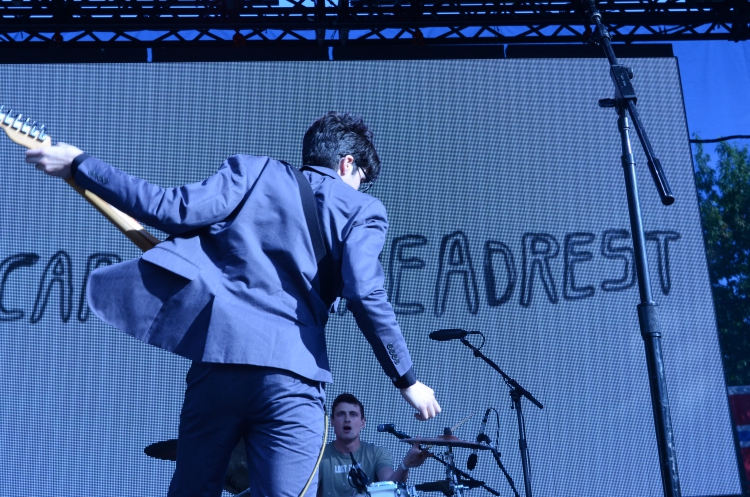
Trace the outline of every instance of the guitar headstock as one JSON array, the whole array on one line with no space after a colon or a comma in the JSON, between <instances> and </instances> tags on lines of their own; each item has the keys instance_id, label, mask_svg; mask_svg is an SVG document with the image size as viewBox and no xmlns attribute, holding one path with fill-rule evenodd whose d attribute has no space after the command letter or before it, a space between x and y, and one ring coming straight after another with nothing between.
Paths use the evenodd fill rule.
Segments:
<instances>
[{"instance_id":1,"label":"guitar headstock","mask_svg":"<svg viewBox=\"0 0 750 497\"><path fill-rule=\"evenodd\" d=\"M45 147L51 145L51 139L46 133L45 126L29 119L24 120L21 112L14 116L12 109L6 109L5 105L0 105L0 126L12 141L27 148L32 149Z\"/></svg>"}]
</instances>

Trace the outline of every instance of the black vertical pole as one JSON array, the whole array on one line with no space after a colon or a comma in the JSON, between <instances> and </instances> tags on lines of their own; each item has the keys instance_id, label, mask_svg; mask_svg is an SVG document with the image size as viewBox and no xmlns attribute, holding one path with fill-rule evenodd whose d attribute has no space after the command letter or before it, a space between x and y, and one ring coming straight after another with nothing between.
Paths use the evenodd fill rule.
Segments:
<instances>
[{"instance_id":1,"label":"black vertical pole","mask_svg":"<svg viewBox=\"0 0 750 497\"><path fill-rule=\"evenodd\" d=\"M635 161L632 153L629 135L630 126L626 111L626 101L620 99L615 103L618 115L618 128L620 132L622 144L622 159L635 257L636 270L641 303L638 306L638 314L642 337L644 341L657 443L663 487L665 497L680 497L681 493L677 468L675 445L666 385L666 380L661 343L661 333L656 304L652 297L645 243L645 239L638 196L635 171Z\"/></svg>"},{"instance_id":2,"label":"black vertical pole","mask_svg":"<svg viewBox=\"0 0 750 497\"><path fill-rule=\"evenodd\" d=\"M326 10L325 12L326 5L325 0L315 0L315 22L322 24L326 19ZM316 38L318 45L322 46L325 42L326 28L316 28Z\"/></svg>"},{"instance_id":3,"label":"black vertical pole","mask_svg":"<svg viewBox=\"0 0 750 497\"><path fill-rule=\"evenodd\" d=\"M511 388L510 395L516 412L519 430L519 448L522 460L522 466L524 481L525 497L532 497L532 493L530 469L530 462L526 437L525 423L522 412L522 408L520 400L521 394L515 388Z\"/></svg>"}]
</instances>

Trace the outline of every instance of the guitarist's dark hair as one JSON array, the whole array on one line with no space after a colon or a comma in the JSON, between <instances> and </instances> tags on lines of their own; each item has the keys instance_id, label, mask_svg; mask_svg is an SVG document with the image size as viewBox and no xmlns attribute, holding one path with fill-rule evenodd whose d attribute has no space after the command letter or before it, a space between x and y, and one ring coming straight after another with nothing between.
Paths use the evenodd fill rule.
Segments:
<instances>
[{"instance_id":1,"label":"guitarist's dark hair","mask_svg":"<svg viewBox=\"0 0 750 497\"><path fill-rule=\"evenodd\" d=\"M370 181L376 180L380 172L381 163L373 143L373 134L361 117L348 113L341 114L335 111L331 111L317 119L306 132L303 139L303 164L321 166L336 169L342 157L349 155L353 156L355 166L363 169L366 176Z\"/></svg>"}]
</instances>

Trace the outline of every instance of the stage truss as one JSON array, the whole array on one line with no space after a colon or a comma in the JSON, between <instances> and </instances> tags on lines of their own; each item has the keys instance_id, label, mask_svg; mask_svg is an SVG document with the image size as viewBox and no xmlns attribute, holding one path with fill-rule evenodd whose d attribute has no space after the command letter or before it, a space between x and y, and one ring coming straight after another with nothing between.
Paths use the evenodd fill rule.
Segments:
<instances>
[{"instance_id":1,"label":"stage truss","mask_svg":"<svg viewBox=\"0 0 750 497\"><path fill-rule=\"evenodd\" d=\"M63 45L90 43L108 45L174 46L181 43L248 45L307 46L375 45L392 44L466 45L489 44L582 43L591 36L581 2L440 1L386 0L262 0L0 0L0 42L6 46L41 43ZM747 40L750 9L749 1L697 1L612 0L597 2L615 42L666 42L688 40Z\"/></svg>"}]
</instances>

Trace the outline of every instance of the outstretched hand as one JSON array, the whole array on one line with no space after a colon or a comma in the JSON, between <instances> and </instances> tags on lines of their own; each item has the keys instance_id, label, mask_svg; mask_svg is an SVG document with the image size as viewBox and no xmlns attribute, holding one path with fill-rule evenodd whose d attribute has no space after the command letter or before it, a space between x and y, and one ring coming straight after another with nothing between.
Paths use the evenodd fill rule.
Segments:
<instances>
[{"instance_id":1,"label":"outstretched hand","mask_svg":"<svg viewBox=\"0 0 750 497\"><path fill-rule=\"evenodd\" d=\"M418 412L414 414L415 418L422 421L433 418L441 412L441 408L434 396L434 391L429 387L418 381L410 387L399 390L402 396L411 406L415 408Z\"/></svg>"},{"instance_id":2,"label":"outstretched hand","mask_svg":"<svg viewBox=\"0 0 750 497\"><path fill-rule=\"evenodd\" d=\"M83 152L77 147L60 142L53 146L27 150L25 161L28 163L34 164L36 168L52 176L60 177L66 179L70 177L70 169L72 161Z\"/></svg>"}]
</instances>

